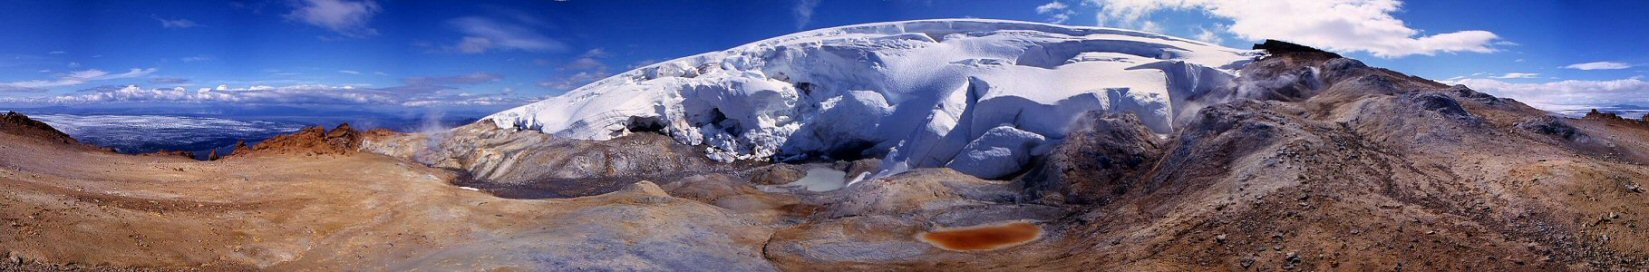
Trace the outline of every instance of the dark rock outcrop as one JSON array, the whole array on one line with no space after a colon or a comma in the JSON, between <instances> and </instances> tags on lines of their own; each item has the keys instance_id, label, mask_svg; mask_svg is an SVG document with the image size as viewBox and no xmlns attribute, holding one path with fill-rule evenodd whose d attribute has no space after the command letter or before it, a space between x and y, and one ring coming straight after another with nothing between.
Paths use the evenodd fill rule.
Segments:
<instances>
[{"instance_id":1,"label":"dark rock outcrop","mask_svg":"<svg viewBox=\"0 0 1649 272\"><path fill-rule=\"evenodd\" d=\"M1582 117L1588 119L1611 120L1625 120L1617 114L1612 112L1602 112L1596 109L1592 109L1587 113Z\"/></svg>"},{"instance_id":2,"label":"dark rock outcrop","mask_svg":"<svg viewBox=\"0 0 1649 272\"><path fill-rule=\"evenodd\" d=\"M1027 178L1026 189L1035 198L1063 199L1065 203L1080 204L1105 203L1134 187L1137 179L1155 163L1161 152L1161 146L1156 137L1136 116L1129 114L1105 114L1091 112L1084 115L1076 128L1045 158L1041 167L1032 171Z\"/></svg>"},{"instance_id":3,"label":"dark rock outcrop","mask_svg":"<svg viewBox=\"0 0 1649 272\"><path fill-rule=\"evenodd\" d=\"M274 154L315 155L349 155L358 151L362 142L361 132L354 130L346 122L329 131L320 126L307 127L300 131L292 134L281 135L264 141L252 147L246 152L242 153L240 147L234 152L235 156Z\"/></svg>"},{"instance_id":4,"label":"dark rock outcrop","mask_svg":"<svg viewBox=\"0 0 1649 272\"><path fill-rule=\"evenodd\" d=\"M1577 140L1587 137L1584 133L1558 118L1546 116L1548 117L1531 118L1515 125L1518 127L1542 135L1546 135L1566 140Z\"/></svg>"},{"instance_id":5,"label":"dark rock outcrop","mask_svg":"<svg viewBox=\"0 0 1649 272\"><path fill-rule=\"evenodd\" d=\"M1265 50L1267 53L1275 55L1290 55L1307 56L1318 59L1330 59L1343 58L1335 53L1325 51L1311 47L1283 41L1268 39L1262 43L1253 45L1252 49L1259 50Z\"/></svg>"},{"instance_id":6,"label":"dark rock outcrop","mask_svg":"<svg viewBox=\"0 0 1649 272\"><path fill-rule=\"evenodd\" d=\"M244 140L240 140L235 144L233 148L227 156L233 156L249 152L248 146Z\"/></svg>"},{"instance_id":7,"label":"dark rock outcrop","mask_svg":"<svg viewBox=\"0 0 1649 272\"><path fill-rule=\"evenodd\" d=\"M1605 112L1595 109L1591 110L1581 118L1583 119L1594 120L1599 120L1615 124L1621 124L1635 126L1642 126L1649 127L1649 113L1638 119L1632 119L1621 117L1618 113L1612 112Z\"/></svg>"}]
</instances>

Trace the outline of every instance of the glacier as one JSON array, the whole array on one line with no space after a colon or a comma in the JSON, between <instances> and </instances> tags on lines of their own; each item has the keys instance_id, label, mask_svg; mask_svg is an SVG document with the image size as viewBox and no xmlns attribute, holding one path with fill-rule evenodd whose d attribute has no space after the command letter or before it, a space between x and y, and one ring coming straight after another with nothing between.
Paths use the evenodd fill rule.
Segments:
<instances>
[{"instance_id":1,"label":"glacier","mask_svg":"<svg viewBox=\"0 0 1649 272\"><path fill-rule=\"evenodd\" d=\"M1018 172L1032 157L1042 155L1067 134L1074 121L1088 111L1134 113L1155 133L1166 134L1199 106L1190 99L1219 88L1231 88L1238 69L1263 54L1257 51L1234 49L1187 39L1130 30L983 19L943 19L863 24L813 30L763 40L724 50L665 61L611 76L560 95L485 117L500 128L539 131L566 139L605 140L641 131L658 131L681 143L700 146L717 161L754 160L792 161L883 157L884 173L924 167L950 167L983 178L998 178Z\"/></svg>"}]
</instances>

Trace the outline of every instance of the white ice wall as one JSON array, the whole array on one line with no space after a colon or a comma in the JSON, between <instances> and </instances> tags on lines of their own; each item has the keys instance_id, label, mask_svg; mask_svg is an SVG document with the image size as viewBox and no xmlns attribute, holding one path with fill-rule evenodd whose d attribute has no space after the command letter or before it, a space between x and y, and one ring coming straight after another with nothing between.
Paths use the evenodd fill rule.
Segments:
<instances>
[{"instance_id":1,"label":"white ice wall","mask_svg":"<svg viewBox=\"0 0 1649 272\"><path fill-rule=\"evenodd\" d=\"M816 158L837 154L884 156L889 168L1024 164L1018 155L1035 153L1021 141L980 140L999 126L1034 134L1051 141L1033 141L1043 145L1062 138L1070 123L1084 112L1092 110L1135 113L1159 134L1172 130L1184 98L1231 84L1234 71L1251 60L1257 53L1161 35L1118 29L1078 27L996 20L927 20L858 25L816 30L773 38L729 49L669 61L633 70L576 89L563 95L489 116L499 127L537 130L566 138L603 140L624 135L639 123L662 125L665 132L684 144L703 145L715 160ZM967 149L984 152L967 151L965 163L956 160ZM1000 173L1005 170L994 169L969 173ZM981 157L991 154L1010 154L1001 158ZM983 146L998 142L1012 146Z\"/></svg>"}]
</instances>

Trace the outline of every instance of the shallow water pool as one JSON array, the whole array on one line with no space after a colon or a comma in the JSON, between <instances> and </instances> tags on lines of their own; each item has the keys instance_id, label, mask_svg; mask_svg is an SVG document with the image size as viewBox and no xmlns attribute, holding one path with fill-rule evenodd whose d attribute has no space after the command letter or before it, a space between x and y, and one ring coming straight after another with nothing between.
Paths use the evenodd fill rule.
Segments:
<instances>
[{"instance_id":1,"label":"shallow water pool","mask_svg":"<svg viewBox=\"0 0 1649 272\"><path fill-rule=\"evenodd\" d=\"M816 192L822 192L838 190L844 187L846 183L846 172L829 168L820 167L809 169L804 177L790 184L800 186L809 191Z\"/></svg>"},{"instance_id":2,"label":"shallow water pool","mask_svg":"<svg viewBox=\"0 0 1649 272\"><path fill-rule=\"evenodd\" d=\"M1040 239L1042 232L1041 228L1034 223L1023 221L1012 221L1012 222L955 228L942 228L934 231L919 233L917 239L943 249L955 251L989 251L1012 247L1025 244Z\"/></svg>"}]
</instances>

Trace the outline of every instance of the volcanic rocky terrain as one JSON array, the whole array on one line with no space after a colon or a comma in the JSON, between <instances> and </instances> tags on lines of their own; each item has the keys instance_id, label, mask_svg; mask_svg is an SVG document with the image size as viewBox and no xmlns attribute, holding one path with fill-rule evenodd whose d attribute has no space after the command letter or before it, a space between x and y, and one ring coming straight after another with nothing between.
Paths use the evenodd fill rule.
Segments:
<instances>
[{"instance_id":1,"label":"volcanic rocky terrain","mask_svg":"<svg viewBox=\"0 0 1649 272\"><path fill-rule=\"evenodd\" d=\"M1479 271L1638 270L1649 268L1649 144L1649 124L1599 114L1577 119L1557 117L1515 101L1374 67L1330 53L1282 43L1257 45L1268 54L1240 69L1234 85L1189 98L1183 123L1162 134L1133 113L1091 112L1078 117L1074 129L1024 169L997 179L984 179L949 168L918 168L871 179L885 164L875 159L717 162L704 149L680 143L662 132L639 131L607 140L580 140L482 122L437 133L359 132L348 127L311 129L266 141L217 160L125 155L87 146L20 114L6 114L0 130L0 232L1 270L680 270L707 271L836 270L1188 271L1219 270L1475 270Z\"/></svg>"}]
</instances>

